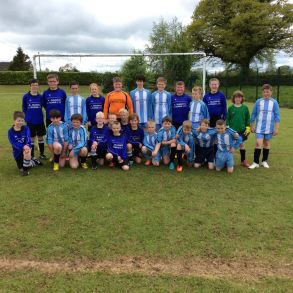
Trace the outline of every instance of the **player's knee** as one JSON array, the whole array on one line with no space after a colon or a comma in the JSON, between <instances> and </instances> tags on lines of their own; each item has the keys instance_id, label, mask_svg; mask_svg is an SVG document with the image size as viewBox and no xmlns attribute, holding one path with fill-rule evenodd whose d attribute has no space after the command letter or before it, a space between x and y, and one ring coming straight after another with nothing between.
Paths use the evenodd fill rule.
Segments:
<instances>
[{"instance_id":1,"label":"player's knee","mask_svg":"<svg viewBox=\"0 0 293 293\"><path fill-rule=\"evenodd\" d=\"M129 166L127 165L123 165L122 168L122 170L127 171L129 170Z\"/></svg>"},{"instance_id":2,"label":"player's knee","mask_svg":"<svg viewBox=\"0 0 293 293\"><path fill-rule=\"evenodd\" d=\"M147 148L144 146L143 145L141 151L142 149L142 153L146 154L147 152Z\"/></svg>"},{"instance_id":3,"label":"player's knee","mask_svg":"<svg viewBox=\"0 0 293 293\"><path fill-rule=\"evenodd\" d=\"M132 144L128 143L130 144L127 144L127 149L128 151L132 151Z\"/></svg>"},{"instance_id":4,"label":"player's knee","mask_svg":"<svg viewBox=\"0 0 293 293\"><path fill-rule=\"evenodd\" d=\"M177 150L182 150L182 148L180 144L177 145Z\"/></svg>"},{"instance_id":5,"label":"player's knee","mask_svg":"<svg viewBox=\"0 0 293 293\"><path fill-rule=\"evenodd\" d=\"M111 153L107 153L106 156L106 160L111 161L113 159L113 155Z\"/></svg>"}]
</instances>

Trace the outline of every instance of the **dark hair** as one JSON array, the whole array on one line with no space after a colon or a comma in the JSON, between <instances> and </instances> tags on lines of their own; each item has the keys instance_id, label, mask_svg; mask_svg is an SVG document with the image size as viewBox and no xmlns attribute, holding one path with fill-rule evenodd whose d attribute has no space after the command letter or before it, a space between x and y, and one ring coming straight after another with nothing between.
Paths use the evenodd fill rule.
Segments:
<instances>
[{"instance_id":1,"label":"dark hair","mask_svg":"<svg viewBox=\"0 0 293 293\"><path fill-rule=\"evenodd\" d=\"M39 83L37 79L33 79L29 80L29 83L28 84L30 85L34 83L40 84Z\"/></svg>"},{"instance_id":2,"label":"dark hair","mask_svg":"<svg viewBox=\"0 0 293 293\"><path fill-rule=\"evenodd\" d=\"M71 121L75 120L79 120L82 124L83 119L82 115L77 113L78 114L73 114L71 117Z\"/></svg>"},{"instance_id":3,"label":"dark hair","mask_svg":"<svg viewBox=\"0 0 293 293\"><path fill-rule=\"evenodd\" d=\"M113 122L112 126L115 125L119 125L121 128L121 123L120 122L116 120L116 121Z\"/></svg>"},{"instance_id":4,"label":"dark hair","mask_svg":"<svg viewBox=\"0 0 293 293\"><path fill-rule=\"evenodd\" d=\"M69 87L70 85L70 89L73 85L75 85L79 86L79 83L76 81L72 81L71 83L70 81Z\"/></svg>"},{"instance_id":5,"label":"dark hair","mask_svg":"<svg viewBox=\"0 0 293 293\"><path fill-rule=\"evenodd\" d=\"M139 118L138 114L134 113L133 113L129 115L129 120L132 120L137 119L139 122Z\"/></svg>"},{"instance_id":6,"label":"dark hair","mask_svg":"<svg viewBox=\"0 0 293 293\"><path fill-rule=\"evenodd\" d=\"M244 95L242 91L238 90L237 90L233 93L232 97L232 101L233 105L235 102L235 98L238 97L242 97L242 99L241 103L245 102L244 101Z\"/></svg>"},{"instance_id":7,"label":"dark hair","mask_svg":"<svg viewBox=\"0 0 293 293\"><path fill-rule=\"evenodd\" d=\"M184 81L177 81L175 85L176 86L185 86L185 85Z\"/></svg>"},{"instance_id":8,"label":"dark hair","mask_svg":"<svg viewBox=\"0 0 293 293\"><path fill-rule=\"evenodd\" d=\"M203 119L200 121L200 125L203 123L209 125L210 125L210 123L208 119Z\"/></svg>"},{"instance_id":9,"label":"dark hair","mask_svg":"<svg viewBox=\"0 0 293 293\"><path fill-rule=\"evenodd\" d=\"M49 113L50 118L59 118L60 117L61 119L62 115L61 117L61 112L60 111L56 109L52 109Z\"/></svg>"},{"instance_id":10,"label":"dark hair","mask_svg":"<svg viewBox=\"0 0 293 293\"><path fill-rule=\"evenodd\" d=\"M220 119L216 121L216 125L218 125L223 126L221 125L226 125L226 124L225 120L221 119Z\"/></svg>"},{"instance_id":11,"label":"dark hair","mask_svg":"<svg viewBox=\"0 0 293 293\"><path fill-rule=\"evenodd\" d=\"M162 120L162 125L164 122L168 122L172 123L172 121L171 117L167 116L165 116Z\"/></svg>"},{"instance_id":12,"label":"dark hair","mask_svg":"<svg viewBox=\"0 0 293 293\"><path fill-rule=\"evenodd\" d=\"M145 82L145 76L143 74L139 74L137 75L136 76L136 81L141 81Z\"/></svg>"},{"instance_id":13,"label":"dark hair","mask_svg":"<svg viewBox=\"0 0 293 293\"><path fill-rule=\"evenodd\" d=\"M122 83L122 81L120 77L113 77L112 81L114 82L112 83L119 83L117 82Z\"/></svg>"},{"instance_id":14,"label":"dark hair","mask_svg":"<svg viewBox=\"0 0 293 293\"><path fill-rule=\"evenodd\" d=\"M15 111L13 114L13 116L14 122L17 118L21 118L24 119L25 118L25 114L23 112L19 111Z\"/></svg>"}]
</instances>

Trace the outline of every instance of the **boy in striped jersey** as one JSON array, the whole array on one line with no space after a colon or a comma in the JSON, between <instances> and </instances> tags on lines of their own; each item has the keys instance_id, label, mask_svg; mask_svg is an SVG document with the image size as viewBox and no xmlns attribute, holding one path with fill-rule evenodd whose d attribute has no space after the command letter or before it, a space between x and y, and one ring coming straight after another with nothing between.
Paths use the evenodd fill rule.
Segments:
<instances>
[{"instance_id":1,"label":"boy in striped jersey","mask_svg":"<svg viewBox=\"0 0 293 293\"><path fill-rule=\"evenodd\" d=\"M156 124L156 130L159 130L162 126L162 119L167 116L171 117L172 113L171 104L171 94L165 90L166 85L166 81L163 77L159 77L157 80L157 88L158 90L153 93L152 94L152 107L153 119L155 120Z\"/></svg>"},{"instance_id":2,"label":"boy in striped jersey","mask_svg":"<svg viewBox=\"0 0 293 293\"><path fill-rule=\"evenodd\" d=\"M65 114L64 118L69 127L71 127L71 118L73 114L80 114L82 117L82 123L84 126L87 122L87 118L86 103L85 99L81 96L79 94L79 86L78 82L74 81L70 83L70 88L71 94L72 95L67 97L65 105Z\"/></svg>"},{"instance_id":3,"label":"boy in striped jersey","mask_svg":"<svg viewBox=\"0 0 293 293\"><path fill-rule=\"evenodd\" d=\"M216 122L217 136L217 144L218 148L216 153L215 160L216 170L218 171L222 170L226 165L227 169L228 174L229 173L233 173L234 169L234 164L233 153L236 146L237 145L239 145L239 141L242 140L238 135L234 134L234 135L228 130L226 126L226 122L221 119ZM237 136L238 137L236 142L235 140Z\"/></svg>"},{"instance_id":4,"label":"boy in striped jersey","mask_svg":"<svg viewBox=\"0 0 293 293\"><path fill-rule=\"evenodd\" d=\"M80 160L82 169L87 169L88 167L86 161L88 151L87 148L87 131L83 125L82 127L83 118L81 114L73 114L71 118L71 122L72 126L69 130L69 143L68 148L70 152L69 155L69 161L70 167L74 169L78 168L79 164L79 160Z\"/></svg>"},{"instance_id":5,"label":"boy in striped jersey","mask_svg":"<svg viewBox=\"0 0 293 293\"><path fill-rule=\"evenodd\" d=\"M177 157L178 163L177 170L178 172L182 172L183 166L182 158L183 152L186 156L187 160L187 164L190 168L191 167L194 159L194 138L192 132L192 125L190 121L187 120L183 122L182 126L180 126L177 132Z\"/></svg>"},{"instance_id":6,"label":"boy in striped jersey","mask_svg":"<svg viewBox=\"0 0 293 293\"><path fill-rule=\"evenodd\" d=\"M157 141L155 149L152 156L156 157L160 152L160 157L164 158L163 159L163 163L166 165L169 164L169 168L170 170L174 170L175 166L174 167L174 162L176 151L176 130L174 126L172 126L172 119L167 116L163 118L162 123L162 127L158 132L157 137Z\"/></svg>"},{"instance_id":7,"label":"boy in striped jersey","mask_svg":"<svg viewBox=\"0 0 293 293\"><path fill-rule=\"evenodd\" d=\"M195 168L199 168L201 166L206 162L208 163L208 169L213 170L214 168L214 152L213 145L215 140L215 136L217 132L215 128L209 128L209 120L205 119L204 119L200 121L200 126L195 132L194 130L194 135L196 139L195 154L195 161L194 166Z\"/></svg>"},{"instance_id":8,"label":"boy in striped jersey","mask_svg":"<svg viewBox=\"0 0 293 293\"><path fill-rule=\"evenodd\" d=\"M144 88L145 76L143 75L137 75L136 78L136 82L137 88L131 91L130 94L132 100L133 108L134 113L137 113L139 117L140 125L141 127L145 128L146 126L147 121L151 118L152 118L152 99L151 92L148 90Z\"/></svg>"},{"instance_id":9,"label":"boy in striped jersey","mask_svg":"<svg viewBox=\"0 0 293 293\"><path fill-rule=\"evenodd\" d=\"M61 120L61 112L58 110L54 109L50 111L50 115L52 123L49 126L47 130L47 141L48 147L51 153L53 154L54 158L53 170L58 171L60 167L64 167L66 160L66 155L68 144L68 132L67 125L63 122Z\"/></svg>"},{"instance_id":10,"label":"boy in striped jersey","mask_svg":"<svg viewBox=\"0 0 293 293\"><path fill-rule=\"evenodd\" d=\"M189 120L192 122L192 126L193 130L197 129L200 125L200 121L204 119L210 120L208 109L205 103L201 100L202 96L202 88L198 86L196 86L192 88L192 101L190 104Z\"/></svg>"},{"instance_id":11,"label":"boy in striped jersey","mask_svg":"<svg viewBox=\"0 0 293 293\"><path fill-rule=\"evenodd\" d=\"M159 163L160 159L157 154L157 157L154 156L153 153L155 149L157 137L157 133L155 131L156 124L153 120L149 120L147 123L147 128L144 137L142 149L142 153L143 153L146 159L145 165L149 167L152 163L155 166L159 166Z\"/></svg>"},{"instance_id":12,"label":"boy in striped jersey","mask_svg":"<svg viewBox=\"0 0 293 293\"><path fill-rule=\"evenodd\" d=\"M175 87L175 94L171 96L172 117L172 123L176 130L180 127L185 120L188 120L188 116L190 108L191 98L188 94L185 93L185 85L183 81L177 81Z\"/></svg>"},{"instance_id":13,"label":"boy in striped jersey","mask_svg":"<svg viewBox=\"0 0 293 293\"><path fill-rule=\"evenodd\" d=\"M270 146L270 141L272 137L278 135L279 126L280 120L279 110L279 106L276 100L272 98L273 91L272 86L268 84L263 84L262 91L263 97L257 100L254 106L251 117L250 122L250 127L252 132L255 132L256 138L256 144L254 152L254 160L253 164L249 166L249 169L254 169L259 167L259 160L262 147L263 149L262 166L265 168L270 168L267 162L269 154ZM254 122L257 124L254 127Z\"/></svg>"}]
</instances>

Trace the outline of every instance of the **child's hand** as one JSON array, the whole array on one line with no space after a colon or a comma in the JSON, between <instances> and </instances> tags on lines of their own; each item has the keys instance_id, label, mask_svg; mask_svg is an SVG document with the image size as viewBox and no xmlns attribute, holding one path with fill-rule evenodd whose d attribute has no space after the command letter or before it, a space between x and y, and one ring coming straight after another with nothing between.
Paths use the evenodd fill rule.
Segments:
<instances>
[{"instance_id":1,"label":"child's hand","mask_svg":"<svg viewBox=\"0 0 293 293\"><path fill-rule=\"evenodd\" d=\"M26 144L23 148L24 153L27 154L30 152L30 147L27 145Z\"/></svg>"},{"instance_id":2,"label":"child's hand","mask_svg":"<svg viewBox=\"0 0 293 293\"><path fill-rule=\"evenodd\" d=\"M96 149L98 144L95 140L92 144L92 148Z\"/></svg>"},{"instance_id":3,"label":"child's hand","mask_svg":"<svg viewBox=\"0 0 293 293\"><path fill-rule=\"evenodd\" d=\"M232 152L233 154L235 150L232 146L230 149L231 154Z\"/></svg>"},{"instance_id":4,"label":"child's hand","mask_svg":"<svg viewBox=\"0 0 293 293\"><path fill-rule=\"evenodd\" d=\"M274 129L273 133L273 137L274 136L278 135L278 129Z\"/></svg>"},{"instance_id":5,"label":"child's hand","mask_svg":"<svg viewBox=\"0 0 293 293\"><path fill-rule=\"evenodd\" d=\"M253 126L250 127L252 133L255 133L255 127Z\"/></svg>"},{"instance_id":6,"label":"child's hand","mask_svg":"<svg viewBox=\"0 0 293 293\"><path fill-rule=\"evenodd\" d=\"M91 122L89 120L87 123L88 126L91 126Z\"/></svg>"},{"instance_id":7,"label":"child's hand","mask_svg":"<svg viewBox=\"0 0 293 293\"><path fill-rule=\"evenodd\" d=\"M200 127L198 127L198 129L197 127L195 131L198 133L200 132Z\"/></svg>"},{"instance_id":8,"label":"child's hand","mask_svg":"<svg viewBox=\"0 0 293 293\"><path fill-rule=\"evenodd\" d=\"M68 145L68 150L72 150L73 146L72 145Z\"/></svg>"},{"instance_id":9,"label":"child's hand","mask_svg":"<svg viewBox=\"0 0 293 293\"><path fill-rule=\"evenodd\" d=\"M157 152L153 151L152 153L152 157L155 157L157 154Z\"/></svg>"},{"instance_id":10,"label":"child's hand","mask_svg":"<svg viewBox=\"0 0 293 293\"><path fill-rule=\"evenodd\" d=\"M117 158L119 163L122 163L123 161L121 157L119 155Z\"/></svg>"},{"instance_id":11,"label":"child's hand","mask_svg":"<svg viewBox=\"0 0 293 293\"><path fill-rule=\"evenodd\" d=\"M139 148L141 149L142 148L142 144L140 142L139 144Z\"/></svg>"},{"instance_id":12,"label":"child's hand","mask_svg":"<svg viewBox=\"0 0 293 293\"><path fill-rule=\"evenodd\" d=\"M190 152L190 148L186 143L185 148L185 150L188 154Z\"/></svg>"},{"instance_id":13,"label":"child's hand","mask_svg":"<svg viewBox=\"0 0 293 293\"><path fill-rule=\"evenodd\" d=\"M233 137L235 138L233 139L238 139L239 138L239 134L238 133L234 133Z\"/></svg>"}]
</instances>

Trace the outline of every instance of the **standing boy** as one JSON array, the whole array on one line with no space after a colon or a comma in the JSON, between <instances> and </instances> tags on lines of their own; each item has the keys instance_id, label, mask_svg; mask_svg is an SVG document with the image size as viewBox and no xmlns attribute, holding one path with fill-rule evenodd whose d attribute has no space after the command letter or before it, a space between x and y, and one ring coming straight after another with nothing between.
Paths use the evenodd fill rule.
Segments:
<instances>
[{"instance_id":1,"label":"standing boy","mask_svg":"<svg viewBox=\"0 0 293 293\"><path fill-rule=\"evenodd\" d=\"M269 154L270 146L270 141L272 137L278 135L280 119L279 110L279 106L276 100L272 98L273 89L271 85L265 83L262 88L262 93L263 97L257 100L254 106L250 121L251 132L255 132L256 139L256 143L254 153L254 160L253 164L248 169L254 169L259 167L259 160L262 147L263 149L262 166L265 168L270 168L267 162ZM256 126L253 125L256 120Z\"/></svg>"},{"instance_id":2,"label":"standing boy","mask_svg":"<svg viewBox=\"0 0 293 293\"><path fill-rule=\"evenodd\" d=\"M176 129L177 130L182 124L185 120L188 120L188 116L190 108L191 98L188 94L185 93L185 83L182 81L177 81L175 87L175 94L171 96L172 117L173 125Z\"/></svg>"},{"instance_id":3,"label":"standing boy","mask_svg":"<svg viewBox=\"0 0 293 293\"><path fill-rule=\"evenodd\" d=\"M137 113L139 117L140 125L143 129L146 125L147 121L151 118L152 118L152 101L151 92L148 90L144 88L145 76L143 75L137 75L136 78L136 82L137 88L131 91L130 94L132 100L134 113Z\"/></svg>"},{"instance_id":4,"label":"standing boy","mask_svg":"<svg viewBox=\"0 0 293 293\"><path fill-rule=\"evenodd\" d=\"M155 120L156 124L156 130L159 130L162 126L162 119L167 116L171 117L172 113L171 104L171 94L165 90L166 85L166 81L163 77L159 77L157 80L157 91L153 92L152 95L152 107L153 119Z\"/></svg>"},{"instance_id":5,"label":"standing boy","mask_svg":"<svg viewBox=\"0 0 293 293\"><path fill-rule=\"evenodd\" d=\"M65 102L67 97L65 91L62 89L58 87L59 83L59 78L57 74L50 74L47 76L47 80L49 87L49 88L43 92L43 99L44 107L46 110L46 128L51 122L50 116L50 112L52 109L56 109L60 111L61 115L61 120L64 121L65 106Z\"/></svg>"},{"instance_id":6,"label":"standing boy","mask_svg":"<svg viewBox=\"0 0 293 293\"><path fill-rule=\"evenodd\" d=\"M38 141L39 149L40 153L39 158L40 159L46 160L47 158L44 153L44 140L43 136L46 135L46 129L44 123L44 119L42 109L43 104L43 100L42 95L38 94L39 87L38 80L34 79L29 81L30 91L23 96L22 101L22 109L25 114L25 120L30 130L31 138L31 155L33 159L35 155L34 150L35 138L38 137Z\"/></svg>"}]
</instances>

